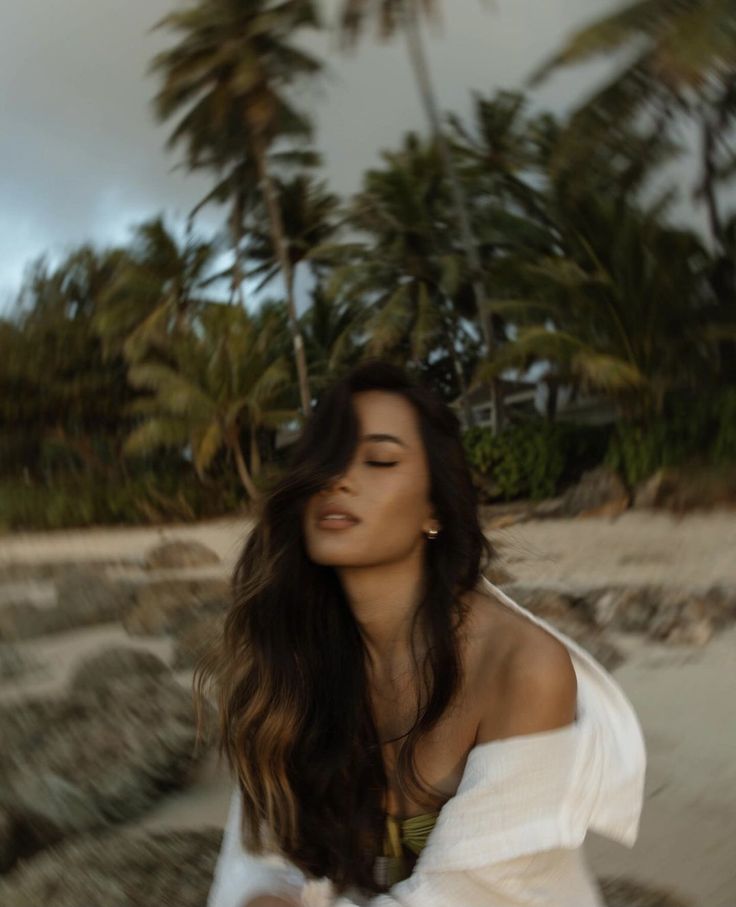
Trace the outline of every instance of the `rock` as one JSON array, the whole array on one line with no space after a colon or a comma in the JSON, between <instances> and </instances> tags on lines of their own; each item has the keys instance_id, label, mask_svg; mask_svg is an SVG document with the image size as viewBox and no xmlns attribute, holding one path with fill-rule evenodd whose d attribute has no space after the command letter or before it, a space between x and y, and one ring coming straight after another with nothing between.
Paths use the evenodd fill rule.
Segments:
<instances>
[{"instance_id":1,"label":"rock","mask_svg":"<svg viewBox=\"0 0 736 907\"><path fill-rule=\"evenodd\" d=\"M229 582L223 578L202 580L160 580L144 584L136 592L133 606L123 615L123 625L128 632L135 635L175 633L178 627L186 625L195 617L207 614L225 614L229 608L231 594Z\"/></svg>"},{"instance_id":2,"label":"rock","mask_svg":"<svg viewBox=\"0 0 736 907\"><path fill-rule=\"evenodd\" d=\"M69 682L69 687L74 690L95 689L115 682L121 679L125 681L132 677L149 677L170 676L171 670L160 658L146 650L124 646L114 646L106 649L82 661L76 666Z\"/></svg>"},{"instance_id":3,"label":"rock","mask_svg":"<svg viewBox=\"0 0 736 907\"><path fill-rule=\"evenodd\" d=\"M196 830L166 831L151 833L109 831L99 836L85 835L54 848L29 860L0 882L0 904L15 907L30 905L37 907L162 907L169 904L178 907L205 907L223 832L215 827Z\"/></svg>"},{"instance_id":4,"label":"rock","mask_svg":"<svg viewBox=\"0 0 736 907\"><path fill-rule=\"evenodd\" d=\"M720 466L690 464L660 469L636 488L634 506L666 509L678 515L698 510L709 510L715 508L733 507L736 503L736 464L724 464Z\"/></svg>"},{"instance_id":5,"label":"rock","mask_svg":"<svg viewBox=\"0 0 736 907\"><path fill-rule=\"evenodd\" d=\"M633 506L638 509L649 508L655 508L663 506L676 489L677 485L676 473L666 468L659 468L654 474L637 485L634 493Z\"/></svg>"},{"instance_id":6,"label":"rock","mask_svg":"<svg viewBox=\"0 0 736 907\"><path fill-rule=\"evenodd\" d=\"M594 624L601 628L606 628L615 622L621 598L620 594L620 590L612 589L607 589L597 594L594 592L587 598L588 606L588 612Z\"/></svg>"},{"instance_id":7,"label":"rock","mask_svg":"<svg viewBox=\"0 0 736 907\"><path fill-rule=\"evenodd\" d=\"M4 681L17 679L30 670L37 667L36 663L23 654L12 644L0 643L0 681Z\"/></svg>"},{"instance_id":8,"label":"rock","mask_svg":"<svg viewBox=\"0 0 736 907\"><path fill-rule=\"evenodd\" d=\"M508 513L495 516L490 518L483 524L486 531L504 529L527 521L531 518L528 513L516 512L518 513Z\"/></svg>"},{"instance_id":9,"label":"rock","mask_svg":"<svg viewBox=\"0 0 736 907\"><path fill-rule=\"evenodd\" d=\"M69 618L69 626L78 627L119 620L130 600L131 590L127 584L113 581L94 571L83 569L69 571L57 584L57 608Z\"/></svg>"},{"instance_id":10,"label":"rock","mask_svg":"<svg viewBox=\"0 0 736 907\"><path fill-rule=\"evenodd\" d=\"M605 663L615 664L618 656L609 650L610 643L600 635L600 631L611 630L644 634L652 639L678 645L705 645L715 632L736 622L736 588L729 586L714 586L704 590L676 588L652 585L580 588L571 589L530 586L520 583L511 583L503 587L505 592L533 613L548 620L562 629L569 625L572 635Z\"/></svg>"},{"instance_id":11,"label":"rock","mask_svg":"<svg viewBox=\"0 0 736 907\"><path fill-rule=\"evenodd\" d=\"M696 595L690 596L674 595L673 600L664 600L660 611L650 630L650 638L659 639L671 644L703 646L711 639L715 631L712 604L707 597Z\"/></svg>"},{"instance_id":12,"label":"rock","mask_svg":"<svg viewBox=\"0 0 736 907\"><path fill-rule=\"evenodd\" d=\"M644 585L618 587L589 592L585 597L589 615L596 626L629 632L647 633L658 612L661 592L654 587Z\"/></svg>"},{"instance_id":13,"label":"rock","mask_svg":"<svg viewBox=\"0 0 736 907\"><path fill-rule=\"evenodd\" d=\"M570 618L576 607L572 596L562 591L546 587L530 586L519 583L513 583L506 586L503 591L519 604L536 615L554 622Z\"/></svg>"},{"instance_id":14,"label":"rock","mask_svg":"<svg viewBox=\"0 0 736 907\"><path fill-rule=\"evenodd\" d=\"M533 519L550 519L559 518L564 516L564 497L550 498L536 503L533 508L532 515Z\"/></svg>"},{"instance_id":15,"label":"rock","mask_svg":"<svg viewBox=\"0 0 736 907\"><path fill-rule=\"evenodd\" d=\"M679 645L702 646L709 642L714 633L714 628L712 622L706 618L701 618L676 627L668 634L665 641L670 644Z\"/></svg>"},{"instance_id":16,"label":"rock","mask_svg":"<svg viewBox=\"0 0 736 907\"><path fill-rule=\"evenodd\" d=\"M199 660L221 634L224 622L224 615L210 615L198 617L177 631L174 648L173 666L176 670L193 669Z\"/></svg>"},{"instance_id":17,"label":"rock","mask_svg":"<svg viewBox=\"0 0 736 907\"><path fill-rule=\"evenodd\" d=\"M533 506L533 502L524 500L520 501L503 502L481 505L480 510L480 522L486 530L503 528L521 522L525 522L530 519Z\"/></svg>"},{"instance_id":18,"label":"rock","mask_svg":"<svg viewBox=\"0 0 736 907\"><path fill-rule=\"evenodd\" d=\"M706 590L693 593L691 599L692 607L701 607L704 615L708 616L712 623L715 630L720 630L736 622L736 587L721 585L710 587ZM695 600L701 604L694 606Z\"/></svg>"},{"instance_id":19,"label":"rock","mask_svg":"<svg viewBox=\"0 0 736 907\"><path fill-rule=\"evenodd\" d=\"M579 482L564 493L561 509L565 516L617 516L628 508L630 501L630 496L624 483L615 471L606 466L599 466L592 470L585 472Z\"/></svg>"},{"instance_id":20,"label":"rock","mask_svg":"<svg viewBox=\"0 0 736 907\"><path fill-rule=\"evenodd\" d=\"M592 629L586 624L579 621L572 621L564 622L551 621L555 626L574 640L588 652L604 667L609 671L613 671L626 661L623 653L611 642L606 638L600 630Z\"/></svg>"},{"instance_id":21,"label":"rock","mask_svg":"<svg viewBox=\"0 0 736 907\"><path fill-rule=\"evenodd\" d=\"M633 880L617 877L604 877L598 879L604 899L606 907L695 907L695 905L661 889L651 887Z\"/></svg>"},{"instance_id":22,"label":"rock","mask_svg":"<svg viewBox=\"0 0 736 907\"><path fill-rule=\"evenodd\" d=\"M161 569L184 568L206 566L219 563L220 559L216 553L200 542L195 540L176 540L163 543L150 550L145 557L145 566L149 569Z\"/></svg>"},{"instance_id":23,"label":"rock","mask_svg":"<svg viewBox=\"0 0 736 907\"><path fill-rule=\"evenodd\" d=\"M504 586L512 583L516 580L508 571L503 563L498 559L496 559L485 569L484 574L489 581L495 585L500 586Z\"/></svg>"},{"instance_id":24,"label":"rock","mask_svg":"<svg viewBox=\"0 0 736 907\"><path fill-rule=\"evenodd\" d=\"M169 678L161 675L119 677L97 686L78 685L61 698L27 699L19 708L17 704L0 705L0 726L4 730L0 742L0 809L12 817L15 858L27 856L73 834L93 830L140 815L168 790L181 787L190 782L207 746L195 749L196 735L191 692Z\"/></svg>"},{"instance_id":25,"label":"rock","mask_svg":"<svg viewBox=\"0 0 736 907\"><path fill-rule=\"evenodd\" d=\"M57 633L82 627L119 620L130 599L130 589L124 584L108 580L97 571L81 569L66 570L57 583L56 603L50 606L33 604L29 602L7 604L0 608L0 640L10 641L27 639L42 635Z\"/></svg>"},{"instance_id":26,"label":"rock","mask_svg":"<svg viewBox=\"0 0 736 907\"><path fill-rule=\"evenodd\" d=\"M0 808L0 874L7 872L13 864L15 857L15 845L14 824L11 815L6 811Z\"/></svg>"},{"instance_id":27,"label":"rock","mask_svg":"<svg viewBox=\"0 0 736 907\"><path fill-rule=\"evenodd\" d=\"M23 640L54 632L65 625L65 617L56 608L50 609L30 604L11 603L0 607L0 640L9 642Z\"/></svg>"}]
</instances>

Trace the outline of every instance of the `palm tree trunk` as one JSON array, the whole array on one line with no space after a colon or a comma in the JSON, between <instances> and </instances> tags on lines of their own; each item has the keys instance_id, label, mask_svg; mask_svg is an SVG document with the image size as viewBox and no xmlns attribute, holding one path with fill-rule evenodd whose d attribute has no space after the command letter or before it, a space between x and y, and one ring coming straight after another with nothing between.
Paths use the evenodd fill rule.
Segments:
<instances>
[{"instance_id":1,"label":"palm tree trunk","mask_svg":"<svg viewBox=\"0 0 736 907\"><path fill-rule=\"evenodd\" d=\"M554 422L557 416L559 393L559 386L557 378L551 377L546 380L548 392L546 403L546 418L548 422Z\"/></svg>"},{"instance_id":2,"label":"palm tree trunk","mask_svg":"<svg viewBox=\"0 0 736 907\"><path fill-rule=\"evenodd\" d=\"M239 477L248 495L252 501L257 501L260 497L260 493L255 485L245 462L240 444L237 427L234 427L228 431L226 436L228 446L232 452L234 457Z\"/></svg>"},{"instance_id":3,"label":"palm tree trunk","mask_svg":"<svg viewBox=\"0 0 736 907\"><path fill-rule=\"evenodd\" d=\"M292 337L299 384L300 396L304 418L308 419L311 412L311 398L303 337L299 329L293 290L293 270L288 252L279 203L271 176L268 169L265 143L261 137L257 137L254 143L254 148L260 186L268 211L272 241L278 257L285 283L289 324Z\"/></svg>"},{"instance_id":4,"label":"palm tree trunk","mask_svg":"<svg viewBox=\"0 0 736 907\"><path fill-rule=\"evenodd\" d=\"M236 298L242 309L245 305L242 287L244 269L243 264L243 252L242 248L243 238L243 223L245 204L243 190L237 190L231 217L231 231L234 253L233 269L230 294L230 305L234 304Z\"/></svg>"},{"instance_id":5,"label":"palm tree trunk","mask_svg":"<svg viewBox=\"0 0 736 907\"><path fill-rule=\"evenodd\" d=\"M250 456L251 472L254 477L260 473L261 467L261 459L258 441L258 430L255 425L250 428Z\"/></svg>"},{"instance_id":6,"label":"palm tree trunk","mask_svg":"<svg viewBox=\"0 0 736 907\"><path fill-rule=\"evenodd\" d=\"M467 200L442 128L440 116L422 43L414 0L401 0L401 8L409 55L425 110L451 187L456 215L467 260L470 267L476 307L488 358L492 360L496 346L491 315L485 311L485 293L479 255L469 218ZM502 395L500 379L495 376L491 381L491 427L494 434L500 429L502 422Z\"/></svg>"},{"instance_id":7,"label":"palm tree trunk","mask_svg":"<svg viewBox=\"0 0 736 907\"><path fill-rule=\"evenodd\" d=\"M458 382L465 421L467 429L475 426L475 420L472 408L470 404L467 385L460 361L457 354L456 341L456 332L446 323L445 327L449 340L447 347Z\"/></svg>"},{"instance_id":8,"label":"palm tree trunk","mask_svg":"<svg viewBox=\"0 0 736 907\"><path fill-rule=\"evenodd\" d=\"M703 171L701 188L705 199L710 229L714 241L720 249L724 249L724 231L715 191L716 173L716 144L718 136L716 134L717 126L710 122L706 114L701 123L701 134Z\"/></svg>"}]
</instances>

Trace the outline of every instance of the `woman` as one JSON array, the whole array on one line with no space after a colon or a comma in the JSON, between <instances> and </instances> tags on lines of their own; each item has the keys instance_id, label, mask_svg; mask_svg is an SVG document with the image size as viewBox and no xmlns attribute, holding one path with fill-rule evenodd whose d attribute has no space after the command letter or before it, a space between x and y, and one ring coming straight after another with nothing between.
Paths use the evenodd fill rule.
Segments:
<instances>
[{"instance_id":1,"label":"woman","mask_svg":"<svg viewBox=\"0 0 736 907\"><path fill-rule=\"evenodd\" d=\"M524 609L482 577L493 551L482 532L456 417L448 407L393 366L376 360L361 364L325 394L297 444L287 477L269 494L234 575L234 600L220 647L199 666L197 689L216 683L222 748L237 779L208 907L289 907L293 905L401 907L594 907L603 903L580 850L588 827L630 846L637 836L645 769L643 737L633 709L614 680L576 643Z\"/></svg>"}]
</instances>

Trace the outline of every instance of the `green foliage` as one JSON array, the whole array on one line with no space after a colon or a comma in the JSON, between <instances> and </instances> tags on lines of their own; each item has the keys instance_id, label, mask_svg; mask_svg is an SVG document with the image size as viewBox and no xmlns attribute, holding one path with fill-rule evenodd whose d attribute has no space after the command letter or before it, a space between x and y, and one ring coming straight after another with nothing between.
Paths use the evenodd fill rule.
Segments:
<instances>
[{"instance_id":1,"label":"green foliage","mask_svg":"<svg viewBox=\"0 0 736 907\"><path fill-rule=\"evenodd\" d=\"M471 464L479 474L497 488L498 494L506 500L522 497L541 499L556 494L565 482L572 480L600 459L605 448L608 429L591 426L580 426L564 423L551 423L540 419L526 423L508 426L495 436L486 428L476 427L466 431L463 438L466 451Z\"/></svg>"},{"instance_id":2,"label":"green foliage","mask_svg":"<svg viewBox=\"0 0 736 907\"><path fill-rule=\"evenodd\" d=\"M723 391L716 406L717 430L712 452L713 462L717 464L729 464L736 463L736 387L730 387Z\"/></svg>"},{"instance_id":3,"label":"green foliage","mask_svg":"<svg viewBox=\"0 0 736 907\"><path fill-rule=\"evenodd\" d=\"M0 479L0 529L5 530L48 530L106 524L146 524L173 521L186 521L215 516L235 509L243 503L244 495L233 482L223 481L211 487L204 487L191 472L172 472L160 473L151 471L135 477L103 480L97 475L67 476L48 484L24 481L14 478Z\"/></svg>"},{"instance_id":4,"label":"green foliage","mask_svg":"<svg viewBox=\"0 0 736 907\"><path fill-rule=\"evenodd\" d=\"M604 461L620 473L630 486L636 485L662 467L675 467L698 461L716 466L736 462L736 388L732 387L711 395L701 394L670 399L662 416L642 421L621 422L617 425Z\"/></svg>"}]
</instances>

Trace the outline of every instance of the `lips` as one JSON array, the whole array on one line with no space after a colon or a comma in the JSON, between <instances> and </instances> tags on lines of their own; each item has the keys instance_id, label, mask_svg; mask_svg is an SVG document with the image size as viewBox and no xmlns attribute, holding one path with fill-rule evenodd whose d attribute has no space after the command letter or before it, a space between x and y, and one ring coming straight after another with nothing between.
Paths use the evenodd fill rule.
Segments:
<instances>
[{"instance_id":1,"label":"lips","mask_svg":"<svg viewBox=\"0 0 736 907\"><path fill-rule=\"evenodd\" d=\"M323 505L317 512L317 520L320 521L329 516L337 517L340 516L346 518L346 520L355 523L361 522L358 518L346 508L335 505Z\"/></svg>"}]
</instances>

